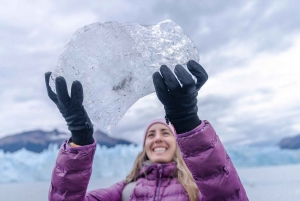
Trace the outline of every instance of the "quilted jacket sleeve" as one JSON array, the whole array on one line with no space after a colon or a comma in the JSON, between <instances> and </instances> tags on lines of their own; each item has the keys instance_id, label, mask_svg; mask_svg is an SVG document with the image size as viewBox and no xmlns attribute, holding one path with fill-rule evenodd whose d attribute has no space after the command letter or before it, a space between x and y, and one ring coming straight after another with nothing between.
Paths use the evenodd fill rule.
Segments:
<instances>
[{"instance_id":1,"label":"quilted jacket sleeve","mask_svg":"<svg viewBox=\"0 0 300 201\"><path fill-rule=\"evenodd\" d=\"M88 185L92 170L92 164L95 151L96 147L96 141L93 144L80 147L71 147L68 145L68 141L65 141L60 148L54 169L53 168L51 183L48 197L50 201L61 201L65 200L70 201L116 201L121 200L121 193L126 183L122 182L118 183L109 188L105 189L99 189L86 193Z\"/></svg>"},{"instance_id":2,"label":"quilted jacket sleeve","mask_svg":"<svg viewBox=\"0 0 300 201\"><path fill-rule=\"evenodd\" d=\"M201 122L200 126L193 130L179 135L177 137L178 144L179 146L186 164L190 170L199 189L204 201L231 201L235 200L244 201L248 200L246 193L236 171L219 138L212 126L207 120Z\"/></svg>"}]
</instances>

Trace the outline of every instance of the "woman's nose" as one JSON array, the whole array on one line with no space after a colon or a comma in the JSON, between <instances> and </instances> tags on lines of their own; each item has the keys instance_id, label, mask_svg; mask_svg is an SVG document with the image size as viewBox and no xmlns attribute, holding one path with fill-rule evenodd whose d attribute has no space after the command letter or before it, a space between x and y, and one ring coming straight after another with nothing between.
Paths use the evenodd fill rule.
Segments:
<instances>
[{"instance_id":1,"label":"woman's nose","mask_svg":"<svg viewBox=\"0 0 300 201\"><path fill-rule=\"evenodd\" d=\"M155 138L155 142L159 142L162 141L162 136L158 133L156 133Z\"/></svg>"}]
</instances>

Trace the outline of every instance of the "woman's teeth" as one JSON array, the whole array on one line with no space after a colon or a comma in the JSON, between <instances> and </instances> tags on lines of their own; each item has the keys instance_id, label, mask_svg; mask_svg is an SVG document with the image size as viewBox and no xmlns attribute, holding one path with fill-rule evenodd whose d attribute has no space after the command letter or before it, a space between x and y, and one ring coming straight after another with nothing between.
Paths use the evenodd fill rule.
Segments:
<instances>
[{"instance_id":1,"label":"woman's teeth","mask_svg":"<svg viewBox=\"0 0 300 201\"><path fill-rule=\"evenodd\" d=\"M166 150L166 148L160 147L156 148L155 147L154 152L165 152Z\"/></svg>"}]
</instances>

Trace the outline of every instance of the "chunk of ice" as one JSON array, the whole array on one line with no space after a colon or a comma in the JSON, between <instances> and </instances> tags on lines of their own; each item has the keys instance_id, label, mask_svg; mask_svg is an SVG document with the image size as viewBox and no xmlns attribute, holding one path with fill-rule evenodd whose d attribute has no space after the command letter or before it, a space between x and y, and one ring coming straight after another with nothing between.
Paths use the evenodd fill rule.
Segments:
<instances>
[{"instance_id":1,"label":"chunk of ice","mask_svg":"<svg viewBox=\"0 0 300 201\"><path fill-rule=\"evenodd\" d=\"M84 105L91 119L100 124L101 127L108 130L111 126L116 124L133 104L139 99L155 91L154 90L152 79L152 74L157 71L162 64L172 68L177 64L185 65L190 58L199 62L199 55L195 45L183 32L182 28L172 21L166 20L155 25L147 26L134 23L120 23L116 22L96 23L89 25L77 30L66 45L64 50L59 58L57 66L52 75L51 87L54 88L53 80L60 75L65 77L70 91L71 84L74 80L78 80L82 83L84 90Z\"/></svg>"}]
</instances>

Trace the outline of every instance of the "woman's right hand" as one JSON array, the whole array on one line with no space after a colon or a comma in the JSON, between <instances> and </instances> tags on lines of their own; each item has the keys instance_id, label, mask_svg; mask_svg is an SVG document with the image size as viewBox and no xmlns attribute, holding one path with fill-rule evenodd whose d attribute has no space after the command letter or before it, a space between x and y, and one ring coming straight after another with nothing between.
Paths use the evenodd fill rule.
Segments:
<instances>
[{"instance_id":1,"label":"woman's right hand","mask_svg":"<svg viewBox=\"0 0 300 201\"><path fill-rule=\"evenodd\" d=\"M94 143L93 134L93 125L90 120L82 104L83 102L83 89L81 83L77 80L72 83L71 92L71 97L69 96L67 86L65 79L61 76L57 77L55 81L56 90L57 94L53 92L49 84L49 80L52 72L45 73L45 78L46 86L49 98L56 104L60 112L65 119L67 123L68 127L72 134L72 142L78 145L85 145Z\"/></svg>"}]
</instances>

